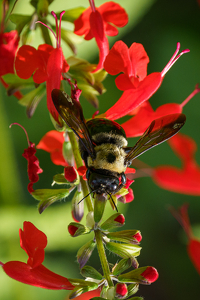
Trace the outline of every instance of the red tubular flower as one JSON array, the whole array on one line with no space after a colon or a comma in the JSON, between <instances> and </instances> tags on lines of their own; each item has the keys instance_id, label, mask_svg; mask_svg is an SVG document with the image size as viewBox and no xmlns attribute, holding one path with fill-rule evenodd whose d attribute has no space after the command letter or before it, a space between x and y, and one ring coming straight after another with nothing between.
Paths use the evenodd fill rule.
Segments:
<instances>
[{"instance_id":1,"label":"red tubular flower","mask_svg":"<svg viewBox=\"0 0 200 300\"><path fill-rule=\"evenodd\" d=\"M41 149L50 153L52 162L56 165L61 165L65 167L69 165L68 164L65 160L63 156L62 150L64 141L64 136L62 132L59 132L55 130L53 130L46 133L37 146L37 149Z\"/></svg>"},{"instance_id":2,"label":"red tubular flower","mask_svg":"<svg viewBox=\"0 0 200 300\"><path fill-rule=\"evenodd\" d=\"M149 126L153 120L170 114L181 113L182 113L183 108L194 96L195 95L200 92L200 88L196 84L194 91L180 104L175 103L171 103L165 104L159 107L158 107L155 112L148 101L144 102L141 106L138 111L134 111L130 114L134 114L134 117L133 117L121 125L125 131L127 137L134 137L141 136Z\"/></svg>"},{"instance_id":3,"label":"red tubular flower","mask_svg":"<svg viewBox=\"0 0 200 300\"><path fill-rule=\"evenodd\" d=\"M94 1L90 1L91 6L82 13L81 15L74 23L75 26L74 33L78 35L84 35L85 40L89 40L95 37L99 50L99 62L95 71L95 72L103 68L103 64L109 50L109 46L108 41L106 35L110 36L114 36L118 34L118 31L116 27L123 27L127 24L128 20L128 16L126 12L120 5L116 3L111 1L104 4L97 8L95 6Z\"/></svg>"},{"instance_id":4,"label":"red tubular flower","mask_svg":"<svg viewBox=\"0 0 200 300\"><path fill-rule=\"evenodd\" d=\"M185 135L178 133L177 135L171 138L168 142L172 149L181 159L183 164L183 168L181 169L171 166L160 166L155 169L152 177L156 184L163 188L171 191L190 195L194 195L199 196L200 194L200 168L194 158L194 156L197 147L195 141L191 138Z\"/></svg>"},{"instance_id":5,"label":"red tubular flower","mask_svg":"<svg viewBox=\"0 0 200 300\"><path fill-rule=\"evenodd\" d=\"M35 146L35 144L29 141L28 135L24 127L17 123L14 123L10 125L10 127L13 125L17 125L21 127L24 131L26 135L29 147L23 151L25 152L21 155L28 160L28 174L30 182L28 185L28 189L29 193L30 193L34 192L33 185L35 183L39 180L39 178L38 174L42 173L44 171L40 168L39 163L39 161L35 155L36 151Z\"/></svg>"},{"instance_id":6,"label":"red tubular flower","mask_svg":"<svg viewBox=\"0 0 200 300\"><path fill-rule=\"evenodd\" d=\"M105 70L110 74L115 75L121 72L124 73L117 77L116 82L117 87L125 91L120 98L103 116L107 118L113 120L118 119L130 113L140 105L149 99L157 90L160 86L162 82L164 76L181 55L189 51L188 49L184 50L177 56L180 48L180 43L177 44L177 48L174 54L162 72L151 73L150 75L146 76L146 69L148 61L148 57L142 45L135 43L129 48L121 41L117 41L113 47L106 58L104 65Z\"/></svg>"},{"instance_id":7,"label":"red tubular flower","mask_svg":"<svg viewBox=\"0 0 200 300\"><path fill-rule=\"evenodd\" d=\"M53 11L52 15L56 18L57 48L53 48L52 46L46 44L38 46L38 50L31 46L25 45L19 48L16 56L15 65L16 72L19 77L24 79L28 79L33 73L33 78L34 82L39 84L46 81L47 95L47 107L49 111L55 120L59 123L58 118L58 113L53 103L51 96L51 91L56 88L59 89L62 77L62 73L69 71L69 66L66 61L63 54L60 44L61 26L58 27L57 17ZM61 19L64 12L62 12L60 16L60 22L61 24Z\"/></svg>"},{"instance_id":8,"label":"red tubular flower","mask_svg":"<svg viewBox=\"0 0 200 300\"><path fill-rule=\"evenodd\" d=\"M200 275L200 241L195 238L192 233L190 222L188 215L188 205L186 204L180 207L178 211L172 208L171 211L173 215L181 225L186 233L189 241L188 242L187 248L188 254L193 264L197 270Z\"/></svg>"},{"instance_id":9,"label":"red tubular flower","mask_svg":"<svg viewBox=\"0 0 200 300\"><path fill-rule=\"evenodd\" d=\"M53 272L48 269L42 265L44 258L44 249L47 244L47 238L45 234L41 231L36 228L31 222L25 222L23 227L24 231L20 229L19 233L20 237L20 244L22 249L25 250L29 257L27 263L28 264L18 261L10 261L4 264L0 263L4 270L7 275L14 279L23 283L38 287L55 290L62 290L60 289L72 290L74 287L69 281L68 279Z\"/></svg>"}]
</instances>

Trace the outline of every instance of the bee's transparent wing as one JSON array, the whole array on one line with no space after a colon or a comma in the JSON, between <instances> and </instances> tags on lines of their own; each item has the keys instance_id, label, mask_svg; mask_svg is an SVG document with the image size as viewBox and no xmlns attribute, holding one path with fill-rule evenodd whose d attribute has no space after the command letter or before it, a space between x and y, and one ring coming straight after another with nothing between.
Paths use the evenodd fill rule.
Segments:
<instances>
[{"instance_id":1,"label":"bee's transparent wing","mask_svg":"<svg viewBox=\"0 0 200 300\"><path fill-rule=\"evenodd\" d=\"M186 120L186 116L183 114L173 114L163 117L159 118L153 121L133 148L130 150L125 159L125 164L130 165L133 159L134 159L146 151L168 139L174 135L181 129L184 124Z\"/></svg>"},{"instance_id":2,"label":"bee's transparent wing","mask_svg":"<svg viewBox=\"0 0 200 300\"><path fill-rule=\"evenodd\" d=\"M74 100L68 95L64 92L58 89L54 89L52 92L52 99L55 106L58 112L65 122L74 132L78 137L82 143L89 155L93 158L95 155L93 144L84 119L82 108L79 101Z\"/></svg>"}]
</instances>

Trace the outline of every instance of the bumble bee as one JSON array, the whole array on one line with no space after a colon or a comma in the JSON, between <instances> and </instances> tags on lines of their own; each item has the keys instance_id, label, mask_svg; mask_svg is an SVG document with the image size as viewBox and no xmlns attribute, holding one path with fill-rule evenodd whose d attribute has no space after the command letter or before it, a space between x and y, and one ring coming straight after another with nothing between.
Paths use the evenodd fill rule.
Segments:
<instances>
[{"instance_id":1,"label":"bumble bee","mask_svg":"<svg viewBox=\"0 0 200 300\"><path fill-rule=\"evenodd\" d=\"M125 172L127 167L130 166L133 160L144 152L168 139L174 135L181 129L184 124L186 119L185 115L180 113L168 115L153 121L138 141L134 147L127 147L127 141L124 129L116 122L103 118L98 118L92 119L86 122L84 118L82 108L79 101L72 99L64 92L57 89L52 90L52 97L55 107L62 118L78 137L81 156L84 161L87 168L86 176L88 181L89 186L92 192L99 194L107 194L111 195L116 193L126 184L126 177Z\"/></svg>"}]
</instances>

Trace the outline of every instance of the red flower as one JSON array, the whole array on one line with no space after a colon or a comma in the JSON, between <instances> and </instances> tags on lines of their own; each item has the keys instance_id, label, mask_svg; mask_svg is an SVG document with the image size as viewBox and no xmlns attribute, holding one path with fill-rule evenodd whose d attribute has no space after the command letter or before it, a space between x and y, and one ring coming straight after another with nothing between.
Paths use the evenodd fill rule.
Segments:
<instances>
[{"instance_id":1,"label":"red flower","mask_svg":"<svg viewBox=\"0 0 200 300\"><path fill-rule=\"evenodd\" d=\"M100 290L98 289L84 293L74 299L78 300L86 300L93 299L95 297L100 297Z\"/></svg>"},{"instance_id":2,"label":"red flower","mask_svg":"<svg viewBox=\"0 0 200 300\"><path fill-rule=\"evenodd\" d=\"M58 113L53 103L51 96L51 91L56 88L59 89L62 77L62 73L69 71L69 66L66 61L63 54L62 49L60 45L60 38L61 37L57 36L57 48L53 48L52 46L46 44L38 46L38 50L33 47L28 45L24 45L21 47L19 49L16 56L15 65L16 72L19 77L24 79L28 79L33 73L33 78L34 82L39 84L46 81L47 97L47 107L49 111L56 121L59 123L58 118ZM57 30L57 34L58 32L57 18L56 20ZM56 18L56 16L52 11L52 15ZM62 18L63 13L62 11L60 18Z\"/></svg>"},{"instance_id":3,"label":"red flower","mask_svg":"<svg viewBox=\"0 0 200 300\"><path fill-rule=\"evenodd\" d=\"M187 235L189 241L188 242L187 248L188 254L191 260L200 275L200 241L195 238L192 233L190 222L188 215L188 205L185 204L180 207L178 211L172 208L171 211L173 215L181 225L185 231Z\"/></svg>"},{"instance_id":4,"label":"red flower","mask_svg":"<svg viewBox=\"0 0 200 300\"><path fill-rule=\"evenodd\" d=\"M94 1L90 1L91 7L87 8L81 15L74 23L75 26L74 33L78 35L84 35L85 40L89 40L94 37L97 43L99 50L99 62L97 68L94 70L97 71L103 68L103 64L106 56L107 56L109 50L109 46L108 41L106 35L110 36L114 36L118 34L118 31L116 27L122 27L126 25L128 21L128 16L124 9L120 5L116 3L111 1L104 4L97 8L95 6Z\"/></svg>"},{"instance_id":5,"label":"red flower","mask_svg":"<svg viewBox=\"0 0 200 300\"><path fill-rule=\"evenodd\" d=\"M44 171L40 168L39 163L39 161L35 155L36 151L35 146L35 144L29 141L28 135L24 127L17 123L14 123L10 125L10 127L13 125L17 125L21 127L24 131L26 135L29 147L23 151L25 152L21 155L28 160L28 174L30 182L28 185L28 189L29 193L30 193L34 192L33 185L35 183L39 180L39 178L38 174L42 173Z\"/></svg>"},{"instance_id":6,"label":"red flower","mask_svg":"<svg viewBox=\"0 0 200 300\"><path fill-rule=\"evenodd\" d=\"M125 131L127 137L134 137L141 136L149 126L153 120L170 114L181 113L182 113L183 108L189 101L194 95L200 92L200 88L196 85L195 89L181 104L173 103L163 104L165 105L159 106L155 112L148 101L144 102L139 108L132 112L130 113L134 115L135 116L130 119L121 125Z\"/></svg>"},{"instance_id":7,"label":"red flower","mask_svg":"<svg viewBox=\"0 0 200 300\"><path fill-rule=\"evenodd\" d=\"M52 162L56 165L68 166L68 164L65 160L63 156L63 152L62 152L64 140L64 136L62 132L59 132L55 130L53 130L46 133L37 146L37 149L41 149L50 153L51 158Z\"/></svg>"},{"instance_id":8,"label":"red flower","mask_svg":"<svg viewBox=\"0 0 200 300\"><path fill-rule=\"evenodd\" d=\"M47 244L47 238L45 234L41 231L36 228L31 222L24 222L23 230L19 230L21 248L26 251L29 257L27 263L28 264L18 261L10 261L4 264L0 263L7 275L14 279L23 283L43 288L57 290L65 289L68 290L72 290L74 287L69 281L68 279L53 272L48 269L42 265L44 258L44 249Z\"/></svg>"},{"instance_id":9,"label":"red flower","mask_svg":"<svg viewBox=\"0 0 200 300\"><path fill-rule=\"evenodd\" d=\"M188 49L184 50L177 56L180 48L180 43L177 44L177 48L174 54L162 72L151 73L150 75L146 76L146 69L148 61L148 57L142 45L134 43L129 49L122 41L117 41L113 47L106 58L104 65L105 70L112 75L115 75L121 72L125 73L120 75L119 75L116 80L117 87L125 91L120 98L103 116L107 118L113 120L118 119L130 113L140 105L150 98L157 90L160 86L163 78L166 73L181 55L189 51Z\"/></svg>"},{"instance_id":10,"label":"red flower","mask_svg":"<svg viewBox=\"0 0 200 300\"><path fill-rule=\"evenodd\" d=\"M1 65L0 72L0 76L2 76L9 73L14 73L14 60L16 51L17 51L19 40L18 32L15 30L13 30L13 31L5 33L1 32L0 35L0 67Z\"/></svg>"},{"instance_id":11,"label":"red flower","mask_svg":"<svg viewBox=\"0 0 200 300\"><path fill-rule=\"evenodd\" d=\"M199 196L200 194L200 168L195 160L194 156L197 147L195 141L191 138L185 135L179 133L168 141L172 149L180 158L183 164L183 168L181 169L171 166L162 166L155 168L153 174L153 178L156 184L157 184L163 188L171 191L190 195L194 195Z\"/></svg>"}]
</instances>

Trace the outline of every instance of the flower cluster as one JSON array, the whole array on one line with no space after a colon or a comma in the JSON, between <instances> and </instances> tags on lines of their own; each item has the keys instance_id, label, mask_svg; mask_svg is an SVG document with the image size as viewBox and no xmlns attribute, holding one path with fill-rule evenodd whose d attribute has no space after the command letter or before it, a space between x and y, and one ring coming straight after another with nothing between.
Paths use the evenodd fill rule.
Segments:
<instances>
[{"instance_id":1,"label":"flower cluster","mask_svg":"<svg viewBox=\"0 0 200 300\"><path fill-rule=\"evenodd\" d=\"M8 95L13 94L27 110L27 116L31 118L40 100L46 95L47 107L53 126L40 140L37 146L29 140L26 130L20 124L15 123L23 128L27 137L28 147L22 155L28 161L29 193L39 202L38 209L40 214L50 205L71 195L72 216L75 221L68 224L68 231L72 238L91 233L92 237L77 251L77 259L83 279L72 279L56 274L43 265L48 238L30 222L24 222L24 227L20 231L20 246L28 255L27 263L19 261L11 261L0 264L7 275L20 282L42 288L57 290L70 290L69 299L123 299L138 300L142 297L131 297L139 290L139 284L149 285L158 279L158 271L152 266L140 267L137 260L141 250L140 244L142 237L139 230L118 230L126 224L124 215L118 211L120 202L127 204L135 199L131 185L139 177L148 175L160 187L174 192L200 196L200 168L195 159L196 144L193 139L179 132L187 117L182 113L185 106L200 90L197 84L194 90L181 104L175 103L162 104L154 111L150 98L161 86L167 72L182 55L189 52L188 48L180 52L180 43L177 43L176 51L162 71L148 74L147 69L149 58L142 43L133 42L129 48L123 41L118 39L110 50L107 36L118 36L118 28L124 27L128 22L128 14L122 6L110 0L96 8L94 0L89 0L90 7L86 8L81 7L56 13L50 11L55 20L55 25L48 21L50 1L30 1L35 10L35 14L22 16L12 13L9 18L16 26L16 30L5 33L5 20L8 15L7 1L3 0L3 16L0 35L0 61L1 65L0 76L1 83L6 87ZM115 77L115 85L123 93L111 108L101 114L95 113L89 120L85 120L80 100L82 96L98 109L98 96L106 91L102 83L107 74ZM137 159L142 153L167 140L172 149L182 162L182 168L167 165L151 167ZM53 176L52 188L32 189L39 179L39 174L43 172L36 156L36 148L50 153L51 161L61 169L60 173ZM174 213L186 232L189 240L188 253L199 273L200 267L199 242L192 236L186 207L182 206L180 213ZM94 38L99 51L99 60L97 65L76 57L76 42L81 36L87 41ZM37 47L28 43L29 29L35 30L36 25L40 28L44 42ZM88 265L90 257L97 248L101 265L101 270ZM108 250L119 257L114 266L109 263L107 257ZM71 48L73 55L66 58L62 47L63 41ZM115 212L104 220L107 202L108 201ZM63 21L74 24L74 32L68 31L61 26ZM134 147L128 147L127 138L140 137ZM84 201L87 207L86 225L80 223L84 215ZM127 121L120 124L114 121L126 116ZM66 85L71 89L71 95L65 94ZM55 184L63 187L54 189ZM27 93L26 87L33 89ZM49 32L54 36L52 41Z\"/></svg>"}]
</instances>

